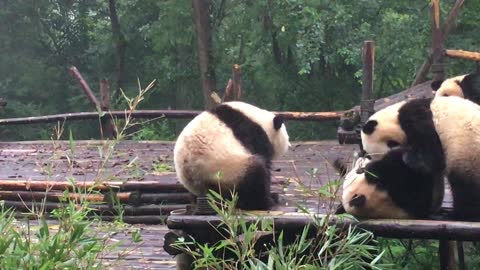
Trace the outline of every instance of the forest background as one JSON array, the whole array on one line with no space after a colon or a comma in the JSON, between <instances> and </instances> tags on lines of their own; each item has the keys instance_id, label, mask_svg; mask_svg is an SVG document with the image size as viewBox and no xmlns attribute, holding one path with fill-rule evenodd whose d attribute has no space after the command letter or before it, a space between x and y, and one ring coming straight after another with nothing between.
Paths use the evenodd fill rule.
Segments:
<instances>
[{"instance_id":1,"label":"forest background","mask_svg":"<svg viewBox=\"0 0 480 270\"><path fill-rule=\"evenodd\" d=\"M156 78L156 87L138 109L204 109L202 82L199 69L194 7L191 0L5 0L0 2L0 97L9 102L0 112L0 118L34 116L69 112L92 111L92 107L76 81L68 73L69 66L76 66L97 93L100 79L107 78L111 84L112 109L125 109L126 105L117 89L122 88L127 95L134 96L138 90L137 77L144 86ZM376 44L374 97L386 96L407 89L411 84L417 71L427 56L431 45L430 1L426 0L335 0L211 0L206 9L209 14L212 52L210 64L214 90L222 93L231 75L232 64L239 64L242 71L243 89L242 100L276 111L331 111L348 109L359 103L361 88L361 51L364 40L374 40ZM445 43L445 48L480 51L478 24L480 1L466 1L455 26ZM292 122L287 123L293 140L334 139L337 123ZM143 125L133 139L173 139L186 122L161 119ZM39 124L24 126L3 126L0 130L0 140L49 139L52 125ZM98 121L77 121L68 125L76 139L99 138ZM476 69L474 62L446 59L446 76L466 73ZM441 14L444 19L454 0L443 0L441 4Z\"/></svg>"}]
</instances>

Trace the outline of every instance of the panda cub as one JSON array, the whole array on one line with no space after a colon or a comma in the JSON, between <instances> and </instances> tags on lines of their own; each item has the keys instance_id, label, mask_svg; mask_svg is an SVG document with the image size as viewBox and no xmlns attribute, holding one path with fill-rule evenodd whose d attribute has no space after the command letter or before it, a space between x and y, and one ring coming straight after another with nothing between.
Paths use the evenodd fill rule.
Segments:
<instances>
[{"instance_id":1,"label":"panda cub","mask_svg":"<svg viewBox=\"0 0 480 270\"><path fill-rule=\"evenodd\" d=\"M406 150L402 155L402 159L409 168L428 174L444 173L450 183L452 191L455 217L459 219L476 219L480 217L480 169L480 106L466 99L453 96L451 97L437 97L433 99L418 99L393 105L389 108L378 111L366 122L362 129L361 136L364 148L367 153L375 152L378 159L389 150L401 146ZM439 179L434 184L434 197L443 194L444 182Z\"/></svg>"},{"instance_id":2,"label":"panda cub","mask_svg":"<svg viewBox=\"0 0 480 270\"><path fill-rule=\"evenodd\" d=\"M371 161L367 158L359 158L352 169L346 174L344 178L342 198L342 206L336 214L346 212L360 218L393 218L397 219L416 218L425 218L437 211L441 205L443 197L435 197L433 187L435 183L442 180L442 173L438 172L433 174L427 173L410 167L404 162L403 157L405 153L405 149L400 147L387 152L382 158Z\"/></svg>"},{"instance_id":3,"label":"panda cub","mask_svg":"<svg viewBox=\"0 0 480 270\"><path fill-rule=\"evenodd\" d=\"M286 153L290 145L289 138L283 119L273 113L243 102L226 102L196 116L183 130L178 137L174 149L174 162L177 176L180 182L192 193L198 196L206 195L209 188L219 192L225 197L229 197L234 189L238 195L237 207L246 210L268 210L273 204L270 193L271 175L271 160L280 157Z\"/></svg>"},{"instance_id":4,"label":"panda cub","mask_svg":"<svg viewBox=\"0 0 480 270\"><path fill-rule=\"evenodd\" d=\"M435 81L431 83L432 90L435 90L435 97L444 96L456 96L464 98L472 101L480 105L480 73L472 73L449 78L445 80Z\"/></svg>"}]
</instances>

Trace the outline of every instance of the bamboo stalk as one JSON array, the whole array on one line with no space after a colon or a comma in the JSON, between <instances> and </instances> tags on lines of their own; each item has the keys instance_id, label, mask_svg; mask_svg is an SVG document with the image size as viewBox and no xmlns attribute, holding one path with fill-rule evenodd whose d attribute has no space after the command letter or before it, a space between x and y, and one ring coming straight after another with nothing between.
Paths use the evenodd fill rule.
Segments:
<instances>
[{"instance_id":1,"label":"bamboo stalk","mask_svg":"<svg viewBox=\"0 0 480 270\"><path fill-rule=\"evenodd\" d=\"M84 120L98 119L102 116L97 112L80 112L78 113L71 113L51 115L43 116L18 118L0 119L0 125L32 124L39 123L43 123L63 121ZM202 112L200 111L178 110L136 110L138 111L128 112L132 118L141 118L150 119L163 117L177 119L190 119ZM276 114L282 116L287 120L308 121L324 122L325 121L339 120L344 111L334 111L332 112L273 112ZM127 114L127 111L112 111L107 113L112 117L117 118L125 118Z\"/></svg>"}]
</instances>

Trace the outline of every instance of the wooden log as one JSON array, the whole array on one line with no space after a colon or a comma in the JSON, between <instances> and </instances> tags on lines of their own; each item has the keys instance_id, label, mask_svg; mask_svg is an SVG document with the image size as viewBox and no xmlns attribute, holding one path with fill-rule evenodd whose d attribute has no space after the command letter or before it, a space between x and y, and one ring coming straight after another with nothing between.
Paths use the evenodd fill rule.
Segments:
<instances>
[{"instance_id":1,"label":"wooden log","mask_svg":"<svg viewBox=\"0 0 480 270\"><path fill-rule=\"evenodd\" d=\"M0 200L23 201L35 201L39 202L45 200L48 202L59 202L65 199L75 200L76 201L83 200L91 202L106 202L108 194L87 194L69 193L66 198L64 192L57 192L53 191L49 192L29 191L7 190L0 190ZM120 202L124 203L129 202L132 192L123 192L119 193L115 193L114 195L116 199Z\"/></svg>"},{"instance_id":2,"label":"wooden log","mask_svg":"<svg viewBox=\"0 0 480 270\"><path fill-rule=\"evenodd\" d=\"M123 191L136 191L134 190L153 192L186 192L186 189L179 183L162 183L155 181L131 181L127 182L113 181L100 182L88 181L84 181L75 183L76 188L85 189L90 189L102 191L116 190ZM69 182L63 181L37 181L15 180L0 180L0 189L5 190L30 190L35 191L58 190L72 190L73 188Z\"/></svg>"},{"instance_id":3,"label":"wooden log","mask_svg":"<svg viewBox=\"0 0 480 270\"><path fill-rule=\"evenodd\" d=\"M97 112L81 112L79 113L71 113L43 116L18 118L0 119L0 125L32 124L65 121L98 119L102 115ZM344 111L334 111L332 112L274 112L275 114L283 116L286 120L309 121L322 122L335 120L339 120ZM136 110L138 111L128 112L132 118L143 118L150 119L163 117L177 119L190 119L202 112L200 111L176 110ZM122 119L126 118L127 112L125 111L112 111L108 113L113 117Z\"/></svg>"},{"instance_id":4,"label":"wooden log","mask_svg":"<svg viewBox=\"0 0 480 270\"><path fill-rule=\"evenodd\" d=\"M124 215L131 216L143 216L150 215L155 216L164 215L168 215L171 211L181 209L185 209L186 206L183 204L166 204L164 205L151 205L133 206L127 205L122 207ZM23 201L16 201L4 200L3 203L6 208L12 208L18 211L26 212L37 211L42 211L49 212L55 209L64 208L68 205L64 203L45 202ZM112 207L106 204L98 204L90 203L89 208L93 209L94 213L101 215L118 215L118 210L116 207Z\"/></svg>"},{"instance_id":5,"label":"wooden log","mask_svg":"<svg viewBox=\"0 0 480 270\"><path fill-rule=\"evenodd\" d=\"M225 90L222 100L223 100L223 102L233 101L234 99L233 87L233 83L232 79L229 79L226 87Z\"/></svg>"},{"instance_id":6,"label":"wooden log","mask_svg":"<svg viewBox=\"0 0 480 270\"><path fill-rule=\"evenodd\" d=\"M377 236L394 238L429 239L435 239L475 241L480 241L480 223L476 222L447 221L429 220L403 220L383 219L358 221L354 221L346 218L341 219L331 216L330 223L342 227L355 226L372 232ZM182 229L191 230L212 228L212 226L218 226L221 222L220 218L216 216L198 216L177 215L173 216L169 216L167 220L167 226L171 229ZM272 220L276 229L281 230L288 229L297 232L301 231L307 224L312 224L310 216L304 215L290 215L272 216L267 213L261 217ZM244 218L249 222L253 222L259 217L255 216L245 216Z\"/></svg>"},{"instance_id":7,"label":"wooden log","mask_svg":"<svg viewBox=\"0 0 480 270\"><path fill-rule=\"evenodd\" d=\"M140 202L145 203L159 204L160 203L190 203L195 201L195 200L194 196L190 193L184 192L186 193L160 193L162 194L156 193L140 193L139 198Z\"/></svg>"},{"instance_id":8,"label":"wooden log","mask_svg":"<svg viewBox=\"0 0 480 270\"><path fill-rule=\"evenodd\" d=\"M446 50L445 51L445 55L449 57L452 57L465 59L473 61L480 61L480 53L476 52L465 51L461 50L454 50L448 49Z\"/></svg>"},{"instance_id":9,"label":"wooden log","mask_svg":"<svg viewBox=\"0 0 480 270\"><path fill-rule=\"evenodd\" d=\"M73 66L69 68L69 69L70 74L78 81L82 89L85 93L87 97L92 104L96 109L97 110L99 110L100 106L100 104L93 92L86 81L85 81L83 77L75 66Z\"/></svg>"},{"instance_id":10,"label":"wooden log","mask_svg":"<svg viewBox=\"0 0 480 270\"><path fill-rule=\"evenodd\" d=\"M123 223L124 222L130 224L147 224L156 225L160 224L161 225L165 224L166 216L164 215L160 216L160 215L151 216L153 215L150 215L146 216L122 216ZM114 216L100 216L101 220L110 222L118 219L120 217Z\"/></svg>"}]
</instances>

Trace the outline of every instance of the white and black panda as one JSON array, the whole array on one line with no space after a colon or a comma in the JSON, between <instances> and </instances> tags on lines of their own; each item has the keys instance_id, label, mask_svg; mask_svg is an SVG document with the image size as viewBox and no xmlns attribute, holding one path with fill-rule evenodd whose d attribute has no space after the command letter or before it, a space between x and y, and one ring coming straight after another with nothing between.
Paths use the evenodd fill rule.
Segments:
<instances>
[{"instance_id":1,"label":"white and black panda","mask_svg":"<svg viewBox=\"0 0 480 270\"><path fill-rule=\"evenodd\" d=\"M480 105L480 73L473 73L457 76L444 80L432 81L431 85L433 91L434 89L436 97L443 96L456 96L464 98L472 101Z\"/></svg>"},{"instance_id":2,"label":"white and black panda","mask_svg":"<svg viewBox=\"0 0 480 270\"><path fill-rule=\"evenodd\" d=\"M434 213L440 208L443 197L436 197L434 193L434 186L438 181L443 182L443 177L442 172L431 173L427 173L408 166L403 159L406 149L400 147L387 152L384 156L379 159L371 161L367 158L359 158L353 167L344 177L341 208L337 209L337 214L346 212L360 218L393 218L397 219L416 218L425 218Z\"/></svg>"},{"instance_id":3,"label":"white and black panda","mask_svg":"<svg viewBox=\"0 0 480 270\"><path fill-rule=\"evenodd\" d=\"M451 97L436 97L432 99L417 99L396 104L391 108L386 108L375 113L363 126L361 134L363 147L367 153L373 152L377 154L377 159L390 149L402 146L406 149L402 156L402 160L412 169L426 173L434 174L438 172L445 172L451 186L454 204L454 211L457 218L462 219L473 219L480 218L480 169L480 118L480 106L466 99L453 96ZM440 180L434 187L434 193L438 196L443 190L443 186Z\"/></svg>"},{"instance_id":4,"label":"white and black panda","mask_svg":"<svg viewBox=\"0 0 480 270\"><path fill-rule=\"evenodd\" d=\"M237 203L238 208L248 210L267 210L273 205L270 192L271 176L270 168L272 159L278 158L286 153L290 145L289 138L283 119L273 113L243 102L226 102L196 116L183 130L179 135L174 148L174 160L177 177L182 184L192 193L198 196L205 195L209 189L216 190L228 197L234 189L237 193L239 199Z\"/></svg>"}]
</instances>

